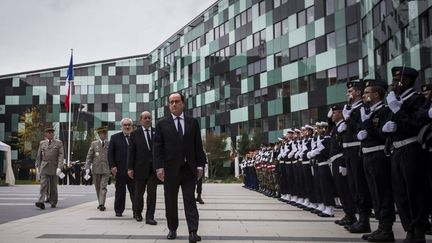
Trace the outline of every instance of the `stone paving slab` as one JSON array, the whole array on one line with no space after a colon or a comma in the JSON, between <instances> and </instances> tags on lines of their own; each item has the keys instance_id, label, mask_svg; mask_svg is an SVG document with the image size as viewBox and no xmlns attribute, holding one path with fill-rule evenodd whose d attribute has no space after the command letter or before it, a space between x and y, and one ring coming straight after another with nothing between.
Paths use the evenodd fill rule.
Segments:
<instances>
[{"instance_id":1,"label":"stone paving slab","mask_svg":"<svg viewBox=\"0 0 432 243\"><path fill-rule=\"evenodd\" d=\"M365 242L360 239L361 234L351 234L332 222L342 216L342 211L336 210L336 218L323 218L255 192L245 189L239 184L203 184L205 205L198 205L200 216L199 234L203 237L203 242L232 242L237 243L252 242ZM180 221L177 240L169 240L165 238L168 231L165 217L163 197L163 188L159 185L158 190L157 208L155 218L159 222L155 227L132 219L131 204L129 200L122 218L114 217L113 204L114 198L107 199L107 211L101 212L96 209L98 202L94 201L55 211L6 223L0 225L0 243L29 242L106 242L152 242L162 243L187 242L187 228L181 198L179 202L179 215ZM396 238L400 242L405 236L400 223L396 223L394 229ZM372 221L372 227L376 228L376 221ZM432 242L432 238L428 235L428 242Z\"/></svg>"}]
</instances>

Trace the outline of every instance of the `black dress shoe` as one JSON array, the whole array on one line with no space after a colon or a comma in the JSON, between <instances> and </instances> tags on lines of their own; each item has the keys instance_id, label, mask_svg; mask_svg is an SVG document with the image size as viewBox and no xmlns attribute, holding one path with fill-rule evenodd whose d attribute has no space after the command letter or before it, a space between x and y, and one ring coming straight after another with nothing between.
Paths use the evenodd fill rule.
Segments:
<instances>
[{"instance_id":1,"label":"black dress shoe","mask_svg":"<svg viewBox=\"0 0 432 243\"><path fill-rule=\"evenodd\" d=\"M118 212L116 212L115 216L118 217L122 217L122 213Z\"/></svg>"},{"instance_id":2,"label":"black dress shoe","mask_svg":"<svg viewBox=\"0 0 432 243\"><path fill-rule=\"evenodd\" d=\"M56 206L57 205L53 204L52 203L51 208L56 208Z\"/></svg>"},{"instance_id":3,"label":"black dress shoe","mask_svg":"<svg viewBox=\"0 0 432 243\"><path fill-rule=\"evenodd\" d=\"M169 230L169 232L167 236L167 239L172 240L170 239L175 239L177 236L176 231L172 230Z\"/></svg>"},{"instance_id":4,"label":"black dress shoe","mask_svg":"<svg viewBox=\"0 0 432 243\"><path fill-rule=\"evenodd\" d=\"M37 203L36 201L35 206L41 209L45 209L45 207L44 203L38 202Z\"/></svg>"},{"instance_id":5,"label":"black dress shoe","mask_svg":"<svg viewBox=\"0 0 432 243\"><path fill-rule=\"evenodd\" d=\"M196 200L199 204L204 204L204 202L201 197L197 197Z\"/></svg>"},{"instance_id":6,"label":"black dress shoe","mask_svg":"<svg viewBox=\"0 0 432 243\"><path fill-rule=\"evenodd\" d=\"M196 232L190 232L189 237L189 243L195 243L199 241L201 241L201 237L199 235L198 236Z\"/></svg>"},{"instance_id":7,"label":"black dress shoe","mask_svg":"<svg viewBox=\"0 0 432 243\"><path fill-rule=\"evenodd\" d=\"M138 214L133 217L137 220L136 221L140 222L144 219L143 218L141 214Z\"/></svg>"},{"instance_id":8,"label":"black dress shoe","mask_svg":"<svg viewBox=\"0 0 432 243\"><path fill-rule=\"evenodd\" d=\"M325 213L320 212L322 213L318 213L318 216L323 217L334 217L334 215L330 215Z\"/></svg>"},{"instance_id":9,"label":"black dress shoe","mask_svg":"<svg viewBox=\"0 0 432 243\"><path fill-rule=\"evenodd\" d=\"M104 205L100 205L98 209L101 211L105 211L106 209Z\"/></svg>"},{"instance_id":10,"label":"black dress shoe","mask_svg":"<svg viewBox=\"0 0 432 243\"><path fill-rule=\"evenodd\" d=\"M157 221L156 221L153 219L146 219L146 224L153 225L157 225Z\"/></svg>"},{"instance_id":11,"label":"black dress shoe","mask_svg":"<svg viewBox=\"0 0 432 243\"><path fill-rule=\"evenodd\" d=\"M99 208L103 205L98 205L97 209L101 209Z\"/></svg>"}]
</instances>

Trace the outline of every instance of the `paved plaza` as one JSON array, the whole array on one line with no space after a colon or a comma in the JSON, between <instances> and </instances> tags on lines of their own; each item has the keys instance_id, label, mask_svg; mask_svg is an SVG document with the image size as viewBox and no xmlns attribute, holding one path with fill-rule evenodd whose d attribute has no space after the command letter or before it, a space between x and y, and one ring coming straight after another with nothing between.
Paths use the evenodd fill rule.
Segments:
<instances>
[{"instance_id":1,"label":"paved plaza","mask_svg":"<svg viewBox=\"0 0 432 243\"><path fill-rule=\"evenodd\" d=\"M180 214L179 212L180 223L177 240L169 240L165 238L168 232L166 224L164 209L163 188L159 185L158 190L157 206L155 218L158 222L157 226L148 225L143 222L137 222L132 218L131 203L127 201L126 210L121 218L115 217L113 209L113 199L114 186L109 187L111 197L107 199L107 211L101 212L96 209L97 205L96 196L90 193L92 187L86 186L61 186L59 190L59 197L64 199L59 201L58 208L52 209L48 207L42 212L33 205L32 201L27 200L28 204L21 205L17 200L21 197L26 198L32 197L36 200L37 185L31 186L0 187L0 208L2 215L7 215L4 210L11 211L13 207L37 212L24 218L13 220L0 224L0 242L10 243L17 242L152 242L188 242L186 223L184 218L183 205L179 202ZM244 188L239 184L203 184L203 191L204 205L198 205L200 216L199 234L203 237L203 242L333 242L363 242L358 234L351 234L332 222L342 216L342 211L338 210L335 218L320 218L315 215L261 194ZM399 242L403 239L405 235L398 220L394 227L395 235ZM70 199L79 197L79 191L85 192L82 204L76 199ZM26 193L17 193L24 188L29 194L34 189L30 196L25 196ZM376 228L377 222L373 220L372 227ZM432 236L427 236L428 242L432 242ZM74 192L69 194L74 196L66 196L68 191ZM67 203L71 200L75 200L75 204ZM12 191L16 191L15 195L10 195Z\"/></svg>"}]
</instances>

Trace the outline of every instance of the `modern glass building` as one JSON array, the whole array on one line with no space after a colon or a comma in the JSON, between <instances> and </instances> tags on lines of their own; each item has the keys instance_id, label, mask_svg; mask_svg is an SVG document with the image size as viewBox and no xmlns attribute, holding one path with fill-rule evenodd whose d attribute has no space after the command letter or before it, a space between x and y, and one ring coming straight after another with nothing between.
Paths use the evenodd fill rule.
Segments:
<instances>
[{"instance_id":1,"label":"modern glass building","mask_svg":"<svg viewBox=\"0 0 432 243\"><path fill-rule=\"evenodd\" d=\"M241 128L250 133L259 130L262 134L264 142L275 141L285 128L296 127L325 118L329 105L345 101L345 84L348 80L363 78L379 78L390 81L390 68L395 65L411 66L421 72L417 84L428 83L432 76L431 61L432 1L375 0L219 0L148 54L77 65L74 69L75 80L73 92L74 116L85 115L88 129L107 124L111 130L119 130L121 117L130 117L135 120L140 112L149 109L157 120L167 114L167 96L173 91L182 91L186 97L187 113L199 119L203 137L210 130L232 137L238 136ZM47 121L61 128L66 127L67 117L63 103L66 92L61 81L66 78L67 66L0 76L0 82L3 87L0 91L0 140L6 141L23 126L19 118L25 109L37 103L46 110Z\"/></svg>"}]
</instances>

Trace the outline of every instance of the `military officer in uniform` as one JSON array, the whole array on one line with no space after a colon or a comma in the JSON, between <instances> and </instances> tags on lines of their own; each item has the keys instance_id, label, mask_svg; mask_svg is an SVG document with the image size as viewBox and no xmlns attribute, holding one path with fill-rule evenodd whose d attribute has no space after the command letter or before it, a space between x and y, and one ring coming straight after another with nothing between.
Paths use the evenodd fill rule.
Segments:
<instances>
[{"instance_id":1,"label":"military officer in uniform","mask_svg":"<svg viewBox=\"0 0 432 243\"><path fill-rule=\"evenodd\" d=\"M44 201L47 193L47 188L49 184L49 202L52 208L55 208L58 201L58 197L57 188L58 180L57 176L62 175L61 170L63 166L64 155L64 151L63 144L60 140L54 139L54 130L51 126L45 129L45 139L40 142L37 154L36 165L40 172L40 193L38 201L34 204L41 209L45 209Z\"/></svg>"},{"instance_id":2,"label":"military officer in uniform","mask_svg":"<svg viewBox=\"0 0 432 243\"><path fill-rule=\"evenodd\" d=\"M429 208L427 178L427 153L421 147L417 140L417 136L421 128L426 124L425 119L414 119L425 102L426 98L415 91L413 88L418 73L415 69L403 66L404 67L393 67L391 70L393 77L392 87L393 91L388 94L386 98L388 105L392 112L392 116L390 120L384 124L382 131L391 134L392 138L391 173L394 198L399 214L403 228L407 232L405 242L425 242L425 232L429 226L428 220Z\"/></svg>"},{"instance_id":3,"label":"military officer in uniform","mask_svg":"<svg viewBox=\"0 0 432 243\"><path fill-rule=\"evenodd\" d=\"M86 172L86 177L89 178L90 168L91 166L93 181L94 186L95 184L96 193L98 200L99 205L97 208L101 211L105 211L105 202L106 198L108 181L110 176L110 171L107 156L108 151L107 130L105 127L98 127L97 131L99 138L98 140L92 142L87 154L86 162L85 166Z\"/></svg>"},{"instance_id":4,"label":"military officer in uniform","mask_svg":"<svg viewBox=\"0 0 432 243\"><path fill-rule=\"evenodd\" d=\"M364 80L365 88L363 96L364 107L361 107L361 120L362 122L361 129L356 136L361 142L363 158L363 162L366 178L371 195L375 215L379 223L378 229L370 234L365 234L362 238L371 242L392 242L395 240L392 228L395 217L394 203L391 184L391 169L390 158L386 156L384 150L385 146L386 136L381 129L388 119L391 111L384 104L385 95L388 88L387 82L379 80L370 80Z\"/></svg>"}]
</instances>

